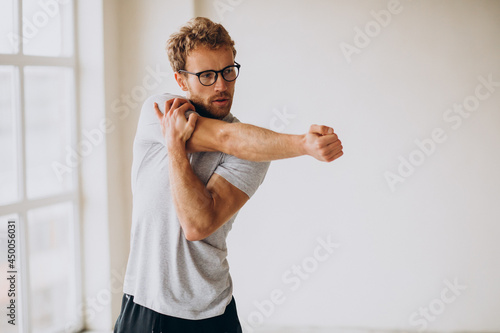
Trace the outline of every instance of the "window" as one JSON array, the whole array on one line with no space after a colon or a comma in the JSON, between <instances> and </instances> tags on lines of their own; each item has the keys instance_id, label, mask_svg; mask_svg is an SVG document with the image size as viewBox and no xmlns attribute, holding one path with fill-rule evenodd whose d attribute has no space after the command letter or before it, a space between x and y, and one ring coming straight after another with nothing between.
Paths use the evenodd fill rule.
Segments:
<instances>
[{"instance_id":1,"label":"window","mask_svg":"<svg viewBox=\"0 0 500 333\"><path fill-rule=\"evenodd\" d=\"M0 300L1 316L0 331L31 333L73 332L81 327L81 300L79 242L79 171L77 165L70 171L60 172L56 165L68 165L64 162L74 154L77 140L76 73L74 4L72 0L2 0L2 9L0 13L0 192L0 287L4 282L7 271L7 222L16 221L16 326L8 324L4 312L11 299L3 291Z\"/></svg>"}]
</instances>

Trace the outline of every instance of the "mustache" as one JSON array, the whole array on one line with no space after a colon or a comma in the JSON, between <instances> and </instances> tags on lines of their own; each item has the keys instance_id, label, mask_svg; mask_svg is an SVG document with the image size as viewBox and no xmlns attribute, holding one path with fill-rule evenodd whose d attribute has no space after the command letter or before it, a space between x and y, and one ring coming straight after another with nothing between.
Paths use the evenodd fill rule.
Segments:
<instances>
[{"instance_id":1,"label":"mustache","mask_svg":"<svg viewBox=\"0 0 500 333\"><path fill-rule=\"evenodd\" d=\"M218 95L211 98L210 101L214 101L220 99L230 99L233 97L228 93L222 93Z\"/></svg>"}]
</instances>

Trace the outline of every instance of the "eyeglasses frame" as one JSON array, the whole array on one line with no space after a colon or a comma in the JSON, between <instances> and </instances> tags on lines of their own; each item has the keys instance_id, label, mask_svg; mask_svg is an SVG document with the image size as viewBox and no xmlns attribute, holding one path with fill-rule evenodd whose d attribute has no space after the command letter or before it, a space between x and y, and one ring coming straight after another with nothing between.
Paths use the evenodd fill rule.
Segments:
<instances>
[{"instance_id":1,"label":"eyeglasses frame","mask_svg":"<svg viewBox=\"0 0 500 333\"><path fill-rule=\"evenodd\" d=\"M200 83L204 86L211 86L217 82L219 73L220 73L223 79L228 82L232 82L236 80L238 78L241 65L235 61L234 65L230 65L225 67L221 70L217 71L213 70L207 70L195 73L184 70L178 70L178 72L183 73L185 73L195 75L198 77ZM201 80L200 76L204 73L206 73L207 72L214 72L215 74L215 79L213 83L209 85L206 85L201 82ZM230 67L236 67L238 70L238 74L234 80L228 80L224 77L223 72Z\"/></svg>"}]
</instances>

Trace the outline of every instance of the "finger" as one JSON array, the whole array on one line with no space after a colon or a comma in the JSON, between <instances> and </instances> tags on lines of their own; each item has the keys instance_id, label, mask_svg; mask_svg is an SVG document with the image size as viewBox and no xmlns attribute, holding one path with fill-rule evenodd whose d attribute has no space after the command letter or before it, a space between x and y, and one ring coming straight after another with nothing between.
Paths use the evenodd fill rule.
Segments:
<instances>
[{"instance_id":1,"label":"finger","mask_svg":"<svg viewBox=\"0 0 500 333\"><path fill-rule=\"evenodd\" d=\"M338 140L336 140L332 142L328 142L326 145L326 147L342 147L342 143L341 141L337 139Z\"/></svg>"},{"instance_id":2,"label":"finger","mask_svg":"<svg viewBox=\"0 0 500 333\"><path fill-rule=\"evenodd\" d=\"M332 161L335 157L336 156L342 153L343 153L343 149L342 145L337 145L332 149L328 151L330 152L326 153L325 154L325 159L328 161Z\"/></svg>"},{"instance_id":3,"label":"finger","mask_svg":"<svg viewBox=\"0 0 500 333\"><path fill-rule=\"evenodd\" d=\"M165 103L165 112L168 112L170 110L173 103L175 99L169 99L171 100L167 100Z\"/></svg>"},{"instance_id":4,"label":"finger","mask_svg":"<svg viewBox=\"0 0 500 333\"><path fill-rule=\"evenodd\" d=\"M335 160L342 156L343 156L343 152L344 151L340 152L334 155L330 161L330 162Z\"/></svg>"},{"instance_id":5,"label":"finger","mask_svg":"<svg viewBox=\"0 0 500 333\"><path fill-rule=\"evenodd\" d=\"M162 120L164 116L162 112L160 110L157 103L155 101L154 105L154 109L155 107L156 114L159 120L162 121Z\"/></svg>"},{"instance_id":6,"label":"finger","mask_svg":"<svg viewBox=\"0 0 500 333\"><path fill-rule=\"evenodd\" d=\"M195 128L198 117L196 113L191 113L189 116L188 121L188 125L192 127L193 129Z\"/></svg>"},{"instance_id":7,"label":"finger","mask_svg":"<svg viewBox=\"0 0 500 333\"><path fill-rule=\"evenodd\" d=\"M323 147L340 142L337 135L335 134L327 134L329 135L324 135L322 136L317 138L318 143L320 147Z\"/></svg>"},{"instance_id":8,"label":"finger","mask_svg":"<svg viewBox=\"0 0 500 333\"><path fill-rule=\"evenodd\" d=\"M188 100L184 98L176 97L177 98L172 98L167 101L171 101L172 103L176 101L177 100L180 106L181 105L185 103L186 103L190 102Z\"/></svg>"},{"instance_id":9,"label":"finger","mask_svg":"<svg viewBox=\"0 0 500 333\"><path fill-rule=\"evenodd\" d=\"M171 116L172 112L174 109L172 107L173 104L175 99L170 99L165 102L165 116Z\"/></svg>"},{"instance_id":10,"label":"finger","mask_svg":"<svg viewBox=\"0 0 500 333\"><path fill-rule=\"evenodd\" d=\"M177 98L175 98L173 103L171 107L171 108L176 109L180 107L183 103L182 104L183 99Z\"/></svg>"},{"instance_id":11,"label":"finger","mask_svg":"<svg viewBox=\"0 0 500 333\"><path fill-rule=\"evenodd\" d=\"M334 155L338 154L342 152L343 152L343 148L342 145L337 145L339 146L335 146L334 149L332 149L329 155L331 156Z\"/></svg>"},{"instance_id":12,"label":"finger","mask_svg":"<svg viewBox=\"0 0 500 333\"><path fill-rule=\"evenodd\" d=\"M312 133L316 133L322 135L333 134L334 132L333 128L327 126L321 125L317 125L313 124L315 125L311 125L309 132Z\"/></svg>"},{"instance_id":13,"label":"finger","mask_svg":"<svg viewBox=\"0 0 500 333\"><path fill-rule=\"evenodd\" d=\"M328 143L332 143L340 140L339 139L337 135L338 134L332 133L334 134L329 134L321 136L319 139L320 140L323 142Z\"/></svg>"},{"instance_id":14,"label":"finger","mask_svg":"<svg viewBox=\"0 0 500 333\"><path fill-rule=\"evenodd\" d=\"M177 108L178 111L176 112L181 113L184 115L185 113L186 112L190 110L194 111L195 110L193 105L189 103L186 103Z\"/></svg>"},{"instance_id":15,"label":"finger","mask_svg":"<svg viewBox=\"0 0 500 333\"><path fill-rule=\"evenodd\" d=\"M333 157L343 151L341 146L335 146L335 147L327 149L322 152L322 155L325 161L331 161Z\"/></svg>"},{"instance_id":16,"label":"finger","mask_svg":"<svg viewBox=\"0 0 500 333\"><path fill-rule=\"evenodd\" d=\"M336 142L336 143L328 145L322 148L320 153L324 160L327 161L331 159L335 154L337 154L342 151L343 148L339 141Z\"/></svg>"}]
</instances>

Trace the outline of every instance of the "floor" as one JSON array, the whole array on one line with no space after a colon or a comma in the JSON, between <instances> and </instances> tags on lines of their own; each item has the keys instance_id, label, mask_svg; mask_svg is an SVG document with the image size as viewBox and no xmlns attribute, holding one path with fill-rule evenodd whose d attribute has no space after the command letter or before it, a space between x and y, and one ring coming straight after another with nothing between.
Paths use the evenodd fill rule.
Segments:
<instances>
[{"instance_id":1,"label":"floor","mask_svg":"<svg viewBox=\"0 0 500 333\"><path fill-rule=\"evenodd\" d=\"M300 328L294 327L295 328L289 327L260 327L262 328L248 329L243 331L243 333L419 333L416 331L407 331L395 330L391 331L373 330L368 329L340 328L335 329L333 328L307 327ZM459 332L438 332L441 333L500 333L500 332L468 332L463 331ZM113 333L110 331L86 331L85 333ZM435 332L425 331L425 333L439 333Z\"/></svg>"},{"instance_id":2,"label":"floor","mask_svg":"<svg viewBox=\"0 0 500 333\"><path fill-rule=\"evenodd\" d=\"M353 328L331 328L309 327L298 328L286 327L282 327L278 328L266 327L268 328L248 329L243 331L243 333L418 333L418 331L386 330L357 329ZM500 332L474 332L457 331L453 332L438 332L441 333L500 333ZM437 332L425 331L425 333L439 333Z\"/></svg>"}]
</instances>

